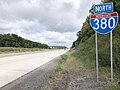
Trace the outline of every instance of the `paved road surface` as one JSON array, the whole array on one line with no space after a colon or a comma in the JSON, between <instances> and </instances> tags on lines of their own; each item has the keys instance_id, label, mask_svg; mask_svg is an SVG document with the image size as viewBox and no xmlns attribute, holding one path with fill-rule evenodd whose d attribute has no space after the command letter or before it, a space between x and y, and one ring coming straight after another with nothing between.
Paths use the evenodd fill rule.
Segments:
<instances>
[{"instance_id":1,"label":"paved road surface","mask_svg":"<svg viewBox=\"0 0 120 90\"><path fill-rule=\"evenodd\" d=\"M13 56L7 57L1 57L0 60L0 87L1 87L9 83L18 78L31 71L41 66L57 57L67 52L67 50L53 50L55 51L50 51L35 53L31 54L33 53L22 55Z\"/></svg>"}]
</instances>

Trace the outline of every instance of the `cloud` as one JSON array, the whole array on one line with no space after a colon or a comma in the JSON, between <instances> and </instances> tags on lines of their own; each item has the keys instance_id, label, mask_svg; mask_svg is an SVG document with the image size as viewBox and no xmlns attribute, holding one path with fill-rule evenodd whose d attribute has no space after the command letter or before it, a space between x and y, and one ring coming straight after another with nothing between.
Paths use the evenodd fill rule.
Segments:
<instances>
[{"instance_id":1,"label":"cloud","mask_svg":"<svg viewBox=\"0 0 120 90\"><path fill-rule=\"evenodd\" d=\"M0 0L0 33L14 33L19 35L25 38L32 40L37 41L51 45L65 45L70 46L72 43L76 38L76 32L82 27L82 23L84 22L86 17L89 13L89 10L93 2L94 3L98 3L101 1L99 0L90 0L92 1L84 0Z\"/></svg>"}]
</instances>

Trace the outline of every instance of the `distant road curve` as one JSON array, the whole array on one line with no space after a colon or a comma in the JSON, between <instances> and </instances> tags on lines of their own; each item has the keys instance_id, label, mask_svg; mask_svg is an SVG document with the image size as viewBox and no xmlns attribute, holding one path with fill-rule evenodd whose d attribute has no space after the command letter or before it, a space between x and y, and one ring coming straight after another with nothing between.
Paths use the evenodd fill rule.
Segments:
<instances>
[{"instance_id":1,"label":"distant road curve","mask_svg":"<svg viewBox=\"0 0 120 90\"><path fill-rule=\"evenodd\" d=\"M13 55L12 53L12 56L8 55L4 56L5 55L1 56L0 57L0 87L1 87L13 81L14 80L15 80L20 77L37 68L47 63L57 57L67 52L69 50L52 50L48 51L44 51L32 53L25 53L25 55L23 54L19 54Z\"/></svg>"}]
</instances>

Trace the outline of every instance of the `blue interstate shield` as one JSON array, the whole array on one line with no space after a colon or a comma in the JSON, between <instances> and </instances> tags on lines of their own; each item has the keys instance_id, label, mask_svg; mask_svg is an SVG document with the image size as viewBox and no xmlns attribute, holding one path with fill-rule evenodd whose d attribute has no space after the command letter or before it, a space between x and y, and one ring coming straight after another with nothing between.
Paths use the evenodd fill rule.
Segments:
<instances>
[{"instance_id":1,"label":"blue interstate shield","mask_svg":"<svg viewBox=\"0 0 120 90\"><path fill-rule=\"evenodd\" d=\"M95 31L101 34L106 34L113 30L117 25L118 21L118 13L116 12L112 12L114 13L99 14L94 14L90 16L90 24L94 31Z\"/></svg>"}]
</instances>

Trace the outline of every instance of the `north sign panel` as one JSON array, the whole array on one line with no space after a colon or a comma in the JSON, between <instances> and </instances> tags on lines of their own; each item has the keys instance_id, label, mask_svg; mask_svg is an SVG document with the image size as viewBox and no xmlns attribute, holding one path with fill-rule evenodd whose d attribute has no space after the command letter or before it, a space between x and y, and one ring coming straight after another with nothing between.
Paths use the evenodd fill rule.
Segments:
<instances>
[{"instance_id":1,"label":"north sign panel","mask_svg":"<svg viewBox=\"0 0 120 90\"><path fill-rule=\"evenodd\" d=\"M98 14L102 13L106 13L110 12L108 13L113 12L113 3L103 3L105 4L100 4L94 5L94 10L93 8L94 12L94 13Z\"/></svg>"}]
</instances>

